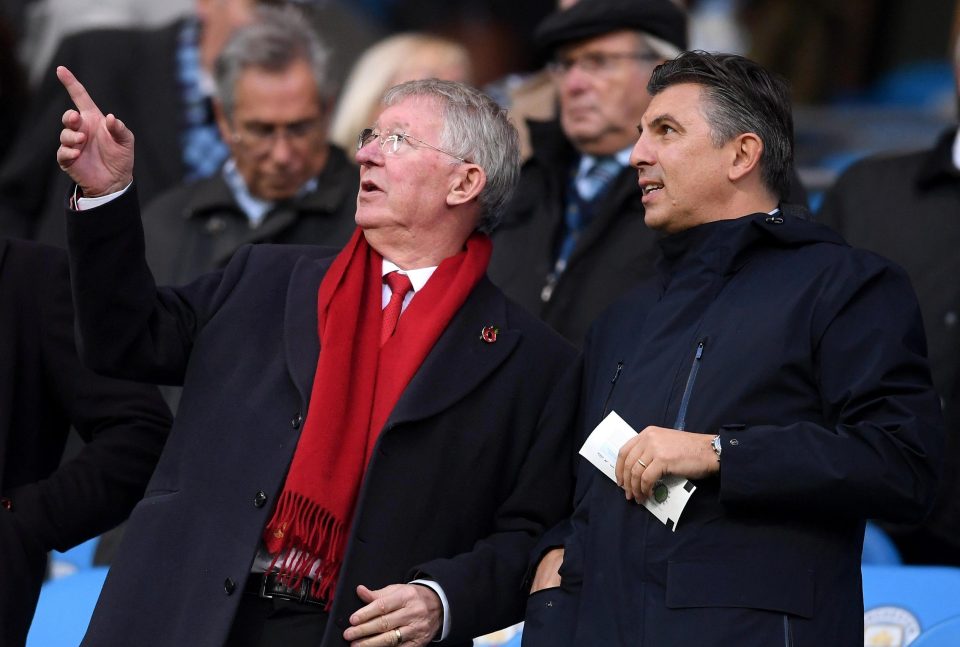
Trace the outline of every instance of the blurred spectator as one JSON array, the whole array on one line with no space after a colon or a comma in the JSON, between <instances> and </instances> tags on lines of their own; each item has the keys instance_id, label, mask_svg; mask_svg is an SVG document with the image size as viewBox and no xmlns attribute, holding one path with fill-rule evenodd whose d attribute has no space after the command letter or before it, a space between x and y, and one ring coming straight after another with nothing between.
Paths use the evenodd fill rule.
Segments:
<instances>
[{"instance_id":1,"label":"blurred spectator","mask_svg":"<svg viewBox=\"0 0 960 647\"><path fill-rule=\"evenodd\" d=\"M138 133L138 192L145 203L160 192L186 179L204 177L216 172L228 152L220 140L210 107L210 66L234 28L251 22L256 4L278 4L281 0L196 0L197 15L157 29L103 29L76 33L63 41L51 64L68 66L82 77L89 90L114 109L116 115ZM31 102L23 127L0 167L0 233L37 239L60 245L64 244L63 201L71 185L48 153L58 146L58 130L53 127L71 105L52 68L43 74L42 82Z\"/></svg>"},{"instance_id":2,"label":"blurred spectator","mask_svg":"<svg viewBox=\"0 0 960 647\"><path fill-rule=\"evenodd\" d=\"M77 32L101 28L157 27L187 15L194 10L194 0L165 0L161 2L145 2L133 0L32 0L27 4L25 19L26 23L20 49L21 60L28 64L31 83L36 84L63 38Z\"/></svg>"},{"instance_id":3,"label":"blurred spectator","mask_svg":"<svg viewBox=\"0 0 960 647\"><path fill-rule=\"evenodd\" d=\"M294 9L261 8L258 21L235 32L218 59L215 69L217 91L214 106L220 132L230 151L230 158L216 175L177 187L162 194L145 209L143 217L148 261L159 283L184 284L202 273L223 266L241 245L258 242L309 243L341 247L353 233L358 174L341 149L328 145L326 135L335 92L327 70L329 55L308 23Z\"/></svg>"},{"instance_id":4,"label":"blurred spectator","mask_svg":"<svg viewBox=\"0 0 960 647\"><path fill-rule=\"evenodd\" d=\"M74 341L73 314L66 252L33 243L0 238L0 471L0 646L22 647L36 605L50 549L65 550L95 536L126 518L142 495L162 449L170 424L170 415L154 386L129 383L96 375L81 364ZM73 459L60 465L71 423L87 443Z\"/></svg>"},{"instance_id":5,"label":"blurred spectator","mask_svg":"<svg viewBox=\"0 0 960 647\"><path fill-rule=\"evenodd\" d=\"M945 462L937 504L931 517L919 528L888 528L906 562L960 565L960 483L957 476L960 463L960 283L960 218L960 137L956 126L943 134L933 149L907 154L880 156L860 161L849 168L828 192L819 215L820 219L843 235L852 245L869 249L895 261L907 271L917 293L925 325L932 376L941 398L948 434ZM953 55L956 72L960 76L960 46Z\"/></svg>"},{"instance_id":6,"label":"blurred spectator","mask_svg":"<svg viewBox=\"0 0 960 647\"><path fill-rule=\"evenodd\" d=\"M461 45L441 37L422 33L402 33L384 39L366 51L355 64L345 84L338 103L331 127L330 141L347 150L354 150L359 131L370 126L382 109L381 99L386 89L406 81L433 78L471 83L471 62L468 52Z\"/></svg>"},{"instance_id":7,"label":"blurred spectator","mask_svg":"<svg viewBox=\"0 0 960 647\"><path fill-rule=\"evenodd\" d=\"M686 15L669 0L584 0L547 17L536 31L536 45L554 54L553 73L559 92L560 118L553 122L528 122L534 155L523 166L520 185L498 230L494 234L494 253L489 267L491 279L513 298L546 321L569 340L579 345L591 321L611 302L643 278L652 275L657 252L654 233L645 226L636 170L628 166L630 152L637 139L636 127L650 99L645 86L655 65L678 54L686 45Z\"/></svg>"},{"instance_id":8,"label":"blurred spectator","mask_svg":"<svg viewBox=\"0 0 960 647\"><path fill-rule=\"evenodd\" d=\"M15 54L15 38L12 22L4 13L0 12L0 159L2 159L18 129L24 111L27 98L27 87L26 76Z\"/></svg>"},{"instance_id":9,"label":"blurred spectator","mask_svg":"<svg viewBox=\"0 0 960 647\"><path fill-rule=\"evenodd\" d=\"M486 0L480 3L473 0L393 0L390 14L390 24L400 30L421 30L442 35L464 46L469 52L474 65L473 78L476 85L483 86L512 72L536 69L542 62L530 46L532 34L536 26L556 5L556 0L526 0L520 3L513 0Z\"/></svg>"}]
</instances>

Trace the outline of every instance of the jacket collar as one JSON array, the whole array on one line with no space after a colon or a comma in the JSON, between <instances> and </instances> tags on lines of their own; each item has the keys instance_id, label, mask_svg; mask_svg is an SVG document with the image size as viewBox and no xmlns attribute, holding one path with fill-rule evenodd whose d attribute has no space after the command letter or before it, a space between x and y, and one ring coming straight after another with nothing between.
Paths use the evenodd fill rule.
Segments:
<instances>
[{"instance_id":1,"label":"jacket collar","mask_svg":"<svg viewBox=\"0 0 960 647\"><path fill-rule=\"evenodd\" d=\"M657 268L662 282L668 281L672 275L690 268L695 268L719 275L733 274L741 268L759 247L793 248L819 243L826 243L846 245L842 237L827 226L812 221L804 208L793 205L784 205L774 214L756 213L733 219L710 222L661 238L658 242L662 255Z\"/></svg>"},{"instance_id":2,"label":"jacket collar","mask_svg":"<svg viewBox=\"0 0 960 647\"><path fill-rule=\"evenodd\" d=\"M356 169L351 165L342 149L331 144L327 162L317 178L317 188L293 200L281 202L274 206L271 211L286 204L293 204L297 213L308 214L334 214L347 197L346 193L353 185L350 181L350 173L357 173ZM215 213L222 214L226 211L231 211L244 218L228 185L219 174L212 178L199 182L184 206L183 216L188 219L199 218Z\"/></svg>"}]
</instances>

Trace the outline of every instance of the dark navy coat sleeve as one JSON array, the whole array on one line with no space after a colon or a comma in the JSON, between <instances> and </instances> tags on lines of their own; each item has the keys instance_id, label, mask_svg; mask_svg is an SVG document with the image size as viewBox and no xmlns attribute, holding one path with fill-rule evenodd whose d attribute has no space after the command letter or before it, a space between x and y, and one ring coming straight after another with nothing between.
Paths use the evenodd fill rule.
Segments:
<instances>
[{"instance_id":1,"label":"dark navy coat sleeve","mask_svg":"<svg viewBox=\"0 0 960 647\"><path fill-rule=\"evenodd\" d=\"M721 501L733 504L780 504L817 512L917 522L932 504L942 455L943 437L939 404L931 385L919 307L907 277L900 269L865 252L855 255L857 281L828 282L815 307L813 347L826 426L802 420L786 427L755 425L746 430L722 430ZM789 397L789 393L778 392L777 397Z\"/></svg>"}]
</instances>

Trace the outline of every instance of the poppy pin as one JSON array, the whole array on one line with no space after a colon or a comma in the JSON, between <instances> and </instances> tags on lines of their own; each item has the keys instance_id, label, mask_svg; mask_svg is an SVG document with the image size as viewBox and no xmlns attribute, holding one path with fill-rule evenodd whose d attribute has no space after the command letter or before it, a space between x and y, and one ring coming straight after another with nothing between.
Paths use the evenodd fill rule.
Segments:
<instances>
[{"instance_id":1,"label":"poppy pin","mask_svg":"<svg viewBox=\"0 0 960 647\"><path fill-rule=\"evenodd\" d=\"M480 339L485 342L491 344L496 342L499 331L498 327L492 325L488 325L483 328L481 332Z\"/></svg>"}]
</instances>

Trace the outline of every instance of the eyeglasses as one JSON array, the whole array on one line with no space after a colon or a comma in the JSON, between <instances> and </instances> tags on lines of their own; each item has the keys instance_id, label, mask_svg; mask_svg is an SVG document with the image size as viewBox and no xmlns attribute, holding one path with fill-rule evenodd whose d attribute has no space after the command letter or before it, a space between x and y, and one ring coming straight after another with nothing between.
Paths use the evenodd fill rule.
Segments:
<instances>
[{"instance_id":1,"label":"eyeglasses","mask_svg":"<svg viewBox=\"0 0 960 647\"><path fill-rule=\"evenodd\" d=\"M318 116L285 124L254 121L237 124L234 140L247 145L255 154L264 154L272 150L278 139L285 138L290 146L303 149L313 143L312 139L320 132L321 117Z\"/></svg>"},{"instance_id":2,"label":"eyeglasses","mask_svg":"<svg viewBox=\"0 0 960 647\"><path fill-rule=\"evenodd\" d=\"M582 71L588 74L602 74L612 71L617 61L629 59L646 62L659 62L663 58L651 51L643 52L588 52L576 57L570 57L558 58L548 64L548 70L556 76L562 76L570 72L575 66L579 66Z\"/></svg>"},{"instance_id":3,"label":"eyeglasses","mask_svg":"<svg viewBox=\"0 0 960 647\"><path fill-rule=\"evenodd\" d=\"M379 146L382 153L398 154L403 142L408 142L411 140L431 149L451 157L461 162L469 163L466 159L444 150L406 133L400 132L384 136L370 127L361 131L358 137L357 144L357 150L360 150L374 139L378 140Z\"/></svg>"}]
</instances>

